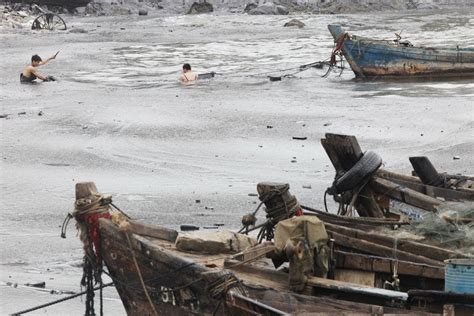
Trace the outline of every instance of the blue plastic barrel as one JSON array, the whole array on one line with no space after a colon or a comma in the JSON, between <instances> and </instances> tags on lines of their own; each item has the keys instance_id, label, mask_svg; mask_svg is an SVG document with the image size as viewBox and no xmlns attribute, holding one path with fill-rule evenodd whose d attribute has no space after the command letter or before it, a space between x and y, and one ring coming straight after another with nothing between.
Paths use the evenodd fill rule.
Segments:
<instances>
[{"instance_id":1,"label":"blue plastic barrel","mask_svg":"<svg viewBox=\"0 0 474 316\"><path fill-rule=\"evenodd\" d=\"M445 270L445 291L450 292L469 294L474 294L474 259L450 259L445 261L446 265Z\"/></svg>"}]
</instances>

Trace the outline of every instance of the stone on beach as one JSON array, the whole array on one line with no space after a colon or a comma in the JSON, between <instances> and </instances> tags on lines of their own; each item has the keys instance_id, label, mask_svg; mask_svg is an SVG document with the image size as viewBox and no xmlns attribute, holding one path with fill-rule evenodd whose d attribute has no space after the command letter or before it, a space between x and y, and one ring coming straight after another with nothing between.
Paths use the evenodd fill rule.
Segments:
<instances>
[{"instance_id":1,"label":"stone on beach","mask_svg":"<svg viewBox=\"0 0 474 316\"><path fill-rule=\"evenodd\" d=\"M287 7L280 5L275 5L274 3L268 2L248 11L248 14L253 15L285 15L289 14L289 11Z\"/></svg>"},{"instance_id":2,"label":"stone on beach","mask_svg":"<svg viewBox=\"0 0 474 316\"><path fill-rule=\"evenodd\" d=\"M303 22L297 19L293 19L283 25L285 26L283 27L295 27L302 28L306 25Z\"/></svg>"},{"instance_id":3,"label":"stone on beach","mask_svg":"<svg viewBox=\"0 0 474 316\"><path fill-rule=\"evenodd\" d=\"M188 14L194 14L209 13L214 11L213 5L205 1L203 2L194 2L191 6L187 13Z\"/></svg>"}]
</instances>

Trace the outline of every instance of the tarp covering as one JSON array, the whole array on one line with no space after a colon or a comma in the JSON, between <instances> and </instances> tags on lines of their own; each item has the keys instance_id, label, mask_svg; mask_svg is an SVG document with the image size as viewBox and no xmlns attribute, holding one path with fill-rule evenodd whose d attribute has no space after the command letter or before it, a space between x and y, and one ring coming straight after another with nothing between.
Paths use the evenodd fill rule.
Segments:
<instances>
[{"instance_id":1,"label":"tarp covering","mask_svg":"<svg viewBox=\"0 0 474 316\"><path fill-rule=\"evenodd\" d=\"M296 244L300 241L305 241L307 251L305 251L309 256L310 262L306 262L304 265L308 268L308 264L314 275L321 277L325 277L328 271L329 259L329 249L327 245L328 240L328 236L323 222L319 220L316 216L297 216L279 222L276 227L274 238L274 242L277 252L284 256L284 250L289 240Z\"/></svg>"},{"instance_id":2,"label":"tarp covering","mask_svg":"<svg viewBox=\"0 0 474 316\"><path fill-rule=\"evenodd\" d=\"M180 233L177 238L175 245L178 250L185 251L192 251L209 254L228 253L235 253L243 251L258 243L256 240L245 235L224 230L222 231L207 232L203 231L197 231L189 233Z\"/></svg>"},{"instance_id":3,"label":"tarp covering","mask_svg":"<svg viewBox=\"0 0 474 316\"><path fill-rule=\"evenodd\" d=\"M319 249L321 244L327 245L328 236L323 222L319 220L316 216L299 216L281 221L277 224L274 239L275 246L279 252L282 252L288 239L300 240L302 239L306 241L308 246L310 249L317 248Z\"/></svg>"}]
</instances>

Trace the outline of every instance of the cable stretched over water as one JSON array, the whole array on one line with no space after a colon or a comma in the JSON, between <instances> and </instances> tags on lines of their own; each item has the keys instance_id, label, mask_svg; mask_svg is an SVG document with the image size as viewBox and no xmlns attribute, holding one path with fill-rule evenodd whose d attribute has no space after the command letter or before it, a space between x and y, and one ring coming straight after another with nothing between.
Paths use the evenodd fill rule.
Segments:
<instances>
[{"instance_id":1,"label":"cable stretched over water","mask_svg":"<svg viewBox=\"0 0 474 316\"><path fill-rule=\"evenodd\" d=\"M54 305L74 298L87 294L88 290L87 290L68 296L51 302L40 305L18 312L11 314L13 316L25 314L36 310ZM111 282L96 287L93 289L94 291L110 286L114 284L115 283Z\"/></svg>"}]
</instances>

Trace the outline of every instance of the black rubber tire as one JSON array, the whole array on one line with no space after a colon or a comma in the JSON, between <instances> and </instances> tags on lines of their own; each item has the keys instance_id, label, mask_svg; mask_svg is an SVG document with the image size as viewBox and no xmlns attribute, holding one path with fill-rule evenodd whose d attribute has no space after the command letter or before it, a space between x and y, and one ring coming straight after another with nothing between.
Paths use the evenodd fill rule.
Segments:
<instances>
[{"instance_id":1,"label":"black rubber tire","mask_svg":"<svg viewBox=\"0 0 474 316\"><path fill-rule=\"evenodd\" d=\"M334 186L337 192L340 193L354 189L358 185L364 180L372 175L379 169L382 164L382 158L376 153L371 151L367 151L357 162L353 167L341 176L335 180Z\"/></svg>"}]
</instances>

